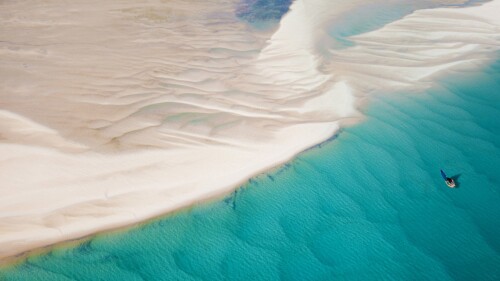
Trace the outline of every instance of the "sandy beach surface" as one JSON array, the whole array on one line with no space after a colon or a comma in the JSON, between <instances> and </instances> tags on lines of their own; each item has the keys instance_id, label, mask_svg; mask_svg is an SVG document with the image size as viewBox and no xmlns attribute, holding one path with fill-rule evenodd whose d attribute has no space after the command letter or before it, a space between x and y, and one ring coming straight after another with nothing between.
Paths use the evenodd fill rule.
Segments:
<instances>
[{"instance_id":1,"label":"sandy beach surface","mask_svg":"<svg viewBox=\"0 0 500 281\"><path fill-rule=\"evenodd\" d=\"M455 7L419 10L375 30L350 37L353 46L338 48L328 32L330 27L350 22L343 16L375 1L338 2L335 9L329 9L332 0L296 0L275 30L256 31L234 16L234 1L78 1L7 1L0 4L0 259L14 256L33 249L142 221L229 192L250 177L286 161L301 151L331 137L341 126L362 119L356 108L372 92L428 87L436 74L478 66L488 61L500 47L500 0L464 9Z\"/></svg>"}]
</instances>

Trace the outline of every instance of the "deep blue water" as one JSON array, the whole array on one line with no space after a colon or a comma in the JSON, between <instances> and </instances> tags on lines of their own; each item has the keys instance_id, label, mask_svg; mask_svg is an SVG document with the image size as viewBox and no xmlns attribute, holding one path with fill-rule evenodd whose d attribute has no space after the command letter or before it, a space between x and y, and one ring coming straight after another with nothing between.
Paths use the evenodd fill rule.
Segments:
<instances>
[{"instance_id":1,"label":"deep blue water","mask_svg":"<svg viewBox=\"0 0 500 281\"><path fill-rule=\"evenodd\" d=\"M283 15L287 13L291 4L292 4L292 0L241 0L237 6L236 12L236 16L242 20L248 23L257 27L268 27L277 24Z\"/></svg>"},{"instance_id":2,"label":"deep blue water","mask_svg":"<svg viewBox=\"0 0 500 281\"><path fill-rule=\"evenodd\" d=\"M33 256L16 266L0 270L0 280L331 280L500 280L500 201L498 172L500 165L500 59L480 71L456 73L443 79L433 89L417 93L396 93L375 95L365 112L367 119L361 123L343 130L333 139L304 152L288 164L255 178L227 197L215 202L203 204L125 231L97 235L80 245L69 247L58 247L43 255ZM440 167L455 177L460 187L455 189L447 188L440 176Z\"/></svg>"}]
</instances>

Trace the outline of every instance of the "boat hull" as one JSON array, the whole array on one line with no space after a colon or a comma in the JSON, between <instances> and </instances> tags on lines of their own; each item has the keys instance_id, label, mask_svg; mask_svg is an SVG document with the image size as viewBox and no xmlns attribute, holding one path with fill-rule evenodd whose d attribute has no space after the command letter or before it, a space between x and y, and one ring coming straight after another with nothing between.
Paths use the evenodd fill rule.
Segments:
<instances>
[{"instance_id":1,"label":"boat hull","mask_svg":"<svg viewBox=\"0 0 500 281\"><path fill-rule=\"evenodd\" d=\"M456 186L455 182L452 180L450 181L445 181L446 185L450 188L455 188Z\"/></svg>"}]
</instances>

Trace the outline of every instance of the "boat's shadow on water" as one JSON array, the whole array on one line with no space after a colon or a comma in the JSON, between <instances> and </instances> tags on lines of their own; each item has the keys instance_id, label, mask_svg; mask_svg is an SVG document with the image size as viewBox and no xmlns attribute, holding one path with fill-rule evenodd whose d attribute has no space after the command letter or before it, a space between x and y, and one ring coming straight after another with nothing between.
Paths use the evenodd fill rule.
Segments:
<instances>
[{"instance_id":1,"label":"boat's shadow on water","mask_svg":"<svg viewBox=\"0 0 500 281\"><path fill-rule=\"evenodd\" d=\"M461 175L462 174L457 174L450 177L451 178L452 178L455 183L456 187L455 185L455 188L459 188L460 186L460 182L458 180Z\"/></svg>"}]
</instances>

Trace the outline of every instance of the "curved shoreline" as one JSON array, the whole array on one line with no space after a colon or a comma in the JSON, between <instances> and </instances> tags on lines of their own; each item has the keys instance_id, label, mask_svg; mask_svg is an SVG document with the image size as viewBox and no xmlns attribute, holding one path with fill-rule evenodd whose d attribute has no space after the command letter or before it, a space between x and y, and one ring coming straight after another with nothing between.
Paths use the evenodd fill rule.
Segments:
<instances>
[{"instance_id":1,"label":"curved shoreline","mask_svg":"<svg viewBox=\"0 0 500 281\"><path fill-rule=\"evenodd\" d=\"M83 133L71 134L72 127L64 128L50 119L34 122L44 114L30 118L14 112L26 112L30 107L2 112L0 126L8 129L6 136L13 144L2 144L0 164L4 172L0 179L7 186L0 190L5 196L2 202L0 227L6 235L0 238L0 259L37 248L133 224L189 206L197 202L221 196L252 177L288 161L302 151L331 137L340 126L339 120L360 117L354 108L356 96L362 96L374 89L392 89L425 86L429 77L453 67L461 66L470 67L469 59L477 63L486 61L490 52L498 49L500 24L491 11L499 10L499 0L473 8L423 10L390 24L379 30L352 37L358 47L332 52L336 60L326 62L319 60L314 47L316 37L305 45L293 45L301 36L293 26L303 16L300 7L306 2L296 1L266 48L256 58L246 58L246 67L238 74L246 78L225 77L240 64L223 63L229 71L222 76L231 87L215 82L219 78L200 68L193 73L187 70L174 79L152 70L142 82L147 84L152 74L155 79L153 85L164 83L190 90L179 93L191 110L196 107L200 115L209 113L203 127L192 126L189 122L175 127L163 127L165 114L180 104L171 104L171 98L158 95L146 100L138 97L147 87L125 96L118 90L119 99L96 97L96 112L80 111L73 104L59 104L73 110L74 115L82 114L84 120L94 113L103 116L107 109L98 108L112 101L117 109L123 102L130 104L135 111L125 108L107 120L92 120L84 131L97 127L105 140L84 136L86 143L74 143ZM245 89L275 91L274 96L262 95L241 102L242 95L232 97L219 94L241 87ZM454 28L456 18L465 15L472 33L457 37ZM428 42L425 37L388 35L423 26L420 35L441 35ZM153 148L139 153L132 148L142 144L152 147L173 145L174 149L164 150ZM42 50L21 49L12 59L30 52L39 52L33 63L44 55ZM76 100L87 103L93 99L85 90ZM220 119L212 119L225 105L230 107ZM158 145L155 138L163 134L172 138ZM380 63L380 56L389 53L391 64ZM417 51L400 53L405 48L417 45ZM49 95L55 85L50 83L43 88ZM443 33L441 24L452 27L449 34ZM197 87L205 88L212 97L198 92ZM38 171L27 178L23 169ZM121 139L120 146L109 148L117 138ZM227 172L223 179L214 176L221 171ZM169 178L169 188L158 180ZM316 24L323 27L324 21L318 16ZM439 46L449 51L443 54L436 50ZM28 95L32 89L16 88ZM103 154L92 151L104 148L108 151ZM40 188L41 183L51 184L50 188ZM114 86L106 85L103 90L112 91ZM184 118L181 107L176 118ZM10 79L10 86L22 82ZM478 28L486 32L474 36ZM149 127L165 129L161 131L151 131ZM191 91L197 92L197 96L189 96ZM91 82L85 78L80 85ZM26 128L18 131L19 123ZM434 17L439 19L434 22L427 20ZM48 50L49 54L63 50ZM120 67L121 61L111 61ZM74 85L61 84L69 89ZM218 93L221 100L213 100ZM388 46L380 50L381 43ZM61 171L66 173L60 180ZM458 43L449 44L452 39ZM419 59L427 59L418 64ZM106 80L98 80L96 85ZM29 242L24 239L37 239ZM301 32L309 33L307 28Z\"/></svg>"}]
</instances>

